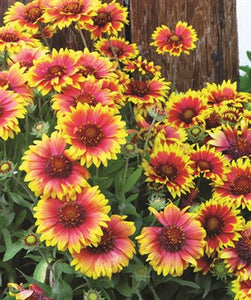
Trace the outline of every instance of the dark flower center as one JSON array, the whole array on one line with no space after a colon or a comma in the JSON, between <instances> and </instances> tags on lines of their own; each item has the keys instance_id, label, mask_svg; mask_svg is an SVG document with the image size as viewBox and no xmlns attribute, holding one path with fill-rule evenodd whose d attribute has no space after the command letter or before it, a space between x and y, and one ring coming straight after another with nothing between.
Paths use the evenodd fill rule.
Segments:
<instances>
[{"instance_id":1,"label":"dark flower center","mask_svg":"<svg viewBox=\"0 0 251 300\"><path fill-rule=\"evenodd\" d=\"M79 95L74 99L74 100L72 104L73 107L76 107L79 102L83 104L86 103L92 106L95 106L96 100L95 102L95 97L92 95L87 93L83 93Z\"/></svg>"},{"instance_id":2,"label":"dark flower center","mask_svg":"<svg viewBox=\"0 0 251 300\"><path fill-rule=\"evenodd\" d=\"M224 224L223 225L223 221L216 216L207 216L204 223L204 227L207 233L207 236L210 238L214 237L222 233L222 229Z\"/></svg>"},{"instance_id":3,"label":"dark flower center","mask_svg":"<svg viewBox=\"0 0 251 300\"><path fill-rule=\"evenodd\" d=\"M98 126L95 124L84 124L77 132L77 133L79 141L89 147L94 147L98 145L101 141L103 136L103 133L99 126Z\"/></svg>"},{"instance_id":4,"label":"dark flower center","mask_svg":"<svg viewBox=\"0 0 251 300\"><path fill-rule=\"evenodd\" d=\"M57 65L55 66L51 66L47 71L45 75L46 79L48 80L52 79L56 77L62 77L65 73L66 75L66 71L65 67L64 67Z\"/></svg>"},{"instance_id":5,"label":"dark flower center","mask_svg":"<svg viewBox=\"0 0 251 300\"><path fill-rule=\"evenodd\" d=\"M121 47L113 46L113 51L112 48L109 48L108 50L111 55L114 56L114 52L118 58L120 56L124 53L123 49L119 48Z\"/></svg>"},{"instance_id":6,"label":"dark flower center","mask_svg":"<svg viewBox=\"0 0 251 300\"><path fill-rule=\"evenodd\" d=\"M62 11L66 14L79 14L82 10L83 6L80 3L76 2L71 2L73 3L69 3L62 8Z\"/></svg>"},{"instance_id":7,"label":"dark flower center","mask_svg":"<svg viewBox=\"0 0 251 300\"><path fill-rule=\"evenodd\" d=\"M175 34L173 34L168 38L168 42L173 45L175 46L179 46L183 41L182 37L179 36Z\"/></svg>"},{"instance_id":8,"label":"dark flower center","mask_svg":"<svg viewBox=\"0 0 251 300\"><path fill-rule=\"evenodd\" d=\"M68 202L66 202L63 206L59 208L58 216L59 218L59 222L61 222L65 228L74 228L79 226L82 224L83 224L85 217L85 213L84 208L80 205L72 201Z\"/></svg>"},{"instance_id":9,"label":"dark flower center","mask_svg":"<svg viewBox=\"0 0 251 300\"><path fill-rule=\"evenodd\" d=\"M98 12L98 14L97 15L93 17L94 25L101 27L104 27L107 23L112 21L112 17L110 13L108 12Z\"/></svg>"},{"instance_id":10,"label":"dark flower center","mask_svg":"<svg viewBox=\"0 0 251 300\"><path fill-rule=\"evenodd\" d=\"M169 225L167 226L162 228L159 234L159 240L162 247L163 248L168 251L170 252L174 252L179 251L181 250L184 244L185 240L185 235L183 231L179 226L173 225Z\"/></svg>"},{"instance_id":11,"label":"dark flower center","mask_svg":"<svg viewBox=\"0 0 251 300\"><path fill-rule=\"evenodd\" d=\"M0 87L2 87L6 85L8 85L9 81L5 78L1 77L3 78L0 77Z\"/></svg>"},{"instance_id":12,"label":"dark flower center","mask_svg":"<svg viewBox=\"0 0 251 300\"><path fill-rule=\"evenodd\" d=\"M173 166L167 163L163 165L161 165L159 166L156 173L163 178L163 179L167 177L170 180L174 180L177 175L178 172L176 167Z\"/></svg>"},{"instance_id":13,"label":"dark flower center","mask_svg":"<svg viewBox=\"0 0 251 300\"><path fill-rule=\"evenodd\" d=\"M97 247L87 247L88 251L94 254L105 254L111 251L114 247L114 235L111 229L107 228L104 228L103 231L103 237L102 235L101 240L99 243Z\"/></svg>"},{"instance_id":14,"label":"dark flower center","mask_svg":"<svg viewBox=\"0 0 251 300\"><path fill-rule=\"evenodd\" d=\"M198 162L197 160L197 168L201 169L200 170L200 171L211 170L211 164L207 161L203 160L199 160Z\"/></svg>"},{"instance_id":15,"label":"dark flower center","mask_svg":"<svg viewBox=\"0 0 251 300\"><path fill-rule=\"evenodd\" d=\"M181 113L180 118L183 121L188 124L191 123L192 120L195 115L196 117L197 113L195 112L196 111L190 108L188 108L186 109Z\"/></svg>"},{"instance_id":16,"label":"dark flower center","mask_svg":"<svg viewBox=\"0 0 251 300\"><path fill-rule=\"evenodd\" d=\"M206 129L209 129L217 127L221 125L221 119L219 114L215 112L212 112L208 118L206 120Z\"/></svg>"},{"instance_id":17,"label":"dark flower center","mask_svg":"<svg viewBox=\"0 0 251 300\"><path fill-rule=\"evenodd\" d=\"M230 144L226 152L226 154L235 159L245 156L249 156L251 152L251 143L246 137L242 136L237 136L235 140Z\"/></svg>"},{"instance_id":18,"label":"dark flower center","mask_svg":"<svg viewBox=\"0 0 251 300\"><path fill-rule=\"evenodd\" d=\"M96 73L96 69L92 68L94 67L88 66L81 66L80 70L79 72L85 77L89 76L87 75L92 75Z\"/></svg>"},{"instance_id":19,"label":"dark flower center","mask_svg":"<svg viewBox=\"0 0 251 300\"><path fill-rule=\"evenodd\" d=\"M246 263L250 265L251 263L251 236L246 236L248 237L242 237L236 244L236 250L240 258L246 262Z\"/></svg>"},{"instance_id":20,"label":"dark flower center","mask_svg":"<svg viewBox=\"0 0 251 300\"><path fill-rule=\"evenodd\" d=\"M1 34L0 32L0 39L1 39L5 42L18 42L20 39L18 35L14 33L3 33Z\"/></svg>"},{"instance_id":21,"label":"dark flower center","mask_svg":"<svg viewBox=\"0 0 251 300\"><path fill-rule=\"evenodd\" d=\"M41 16L42 15L42 11L40 7L38 6L34 6L29 8L25 11L24 16L24 17L28 22L32 23L35 23Z\"/></svg>"},{"instance_id":22,"label":"dark flower center","mask_svg":"<svg viewBox=\"0 0 251 300\"><path fill-rule=\"evenodd\" d=\"M239 195L243 194L245 195L251 192L251 178L247 176L242 176L235 178L232 184L231 185L232 193L236 195Z\"/></svg>"},{"instance_id":23,"label":"dark flower center","mask_svg":"<svg viewBox=\"0 0 251 300\"><path fill-rule=\"evenodd\" d=\"M54 178L63 179L68 177L71 175L73 166L71 161L64 155L63 154L61 155L54 155L48 158L45 168L46 173L52 178Z\"/></svg>"},{"instance_id":24,"label":"dark flower center","mask_svg":"<svg viewBox=\"0 0 251 300\"><path fill-rule=\"evenodd\" d=\"M146 81L139 81L131 80L130 85L132 95L137 95L135 96L143 97L148 94L150 90L149 87L149 83Z\"/></svg>"}]
</instances>

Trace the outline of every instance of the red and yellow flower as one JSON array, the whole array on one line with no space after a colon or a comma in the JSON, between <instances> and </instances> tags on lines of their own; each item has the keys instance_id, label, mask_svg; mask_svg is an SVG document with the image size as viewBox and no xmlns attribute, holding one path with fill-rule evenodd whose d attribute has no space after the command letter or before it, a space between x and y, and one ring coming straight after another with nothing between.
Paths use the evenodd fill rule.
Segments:
<instances>
[{"instance_id":1,"label":"red and yellow flower","mask_svg":"<svg viewBox=\"0 0 251 300\"><path fill-rule=\"evenodd\" d=\"M90 245L97 246L103 234L103 227L107 227L107 223L110 219L108 215L110 208L108 201L103 194L99 191L97 186L84 188L77 195L76 201L69 200L69 201L49 197L40 199L34 209L34 216L36 219L37 231L40 235L40 240L45 241L47 246L56 246L61 251L69 250L71 252L75 251L75 252L79 253L83 247Z\"/></svg>"},{"instance_id":2,"label":"red and yellow flower","mask_svg":"<svg viewBox=\"0 0 251 300\"><path fill-rule=\"evenodd\" d=\"M66 141L71 145L68 151L69 155L75 158L81 160L81 164L86 164L87 168L93 164L97 167L99 167L101 163L107 167L108 160L117 158L117 154L121 152L121 145L126 143L126 139L127 133L125 129L125 122L121 120L121 116L115 114L116 112L107 106L103 106L99 103L94 107L87 104L78 103L76 108L71 108L71 112L65 113L64 118L58 118L58 128L62 129Z\"/></svg>"},{"instance_id":3,"label":"red and yellow flower","mask_svg":"<svg viewBox=\"0 0 251 300\"><path fill-rule=\"evenodd\" d=\"M12 91L18 95L23 101L24 105L27 105L33 102L33 93L29 87L28 88L27 83L25 75L26 68L25 67L21 67L19 63L14 63L8 70L0 71L0 86L4 89L6 89Z\"/></svg>"},{"instance_id":4,"label":"red and yellow flower","mask_svg":"<svg viewBox=\"0 0 251 300\"><path fill-rule=\"evenodd\" d=\"M82 80L81 79L81 75L77 73L79 70L79 59L81 55L81 51L76 51L69 49L61 49L58 51L54 48L51 53L41 57L34 62L34 66L31 67L26 74L27 74L27 80L31 88L32 87L36 87L38 91L41 91L42 95L45 95L52 91L61 92L62 88L68 86L74 86L79 87L78 81Z\"/></svg>"},{"instance_id":5,"label":"red and yellow flower","mask_svg":"<svg viewBox=\"0 0 251 300\"><path fill-rule=\"evenodd\" d=\"M228 166L229 162L221 152L217 152L215 148L204 145L200 148L197 143L197 148L191 151L190 155L191 163L191 167L194 171L194 177L198 177L202 176L213 181L216 181L223 184L223 180L226 180L226 173L229 172Z\"/></svg>"},{"instance_id":6,"label":"red and yellow flower","mask_svg":"<svg viewBox=\"0 0 251 300\"><path fill-rule=\"evenodd\" d=\"M39 40L32 38L26 31L25 33L23 29L19 24L15 24L11 26L4 26L0 27L0 52L8 51L10 53L17 52L23 48L27 46L30 47L42 47L42 45Z\"/></svg>"},{"instance_id":7,"label":"red and yellow flower","mask_svg":"<svg viewBox=\"0 0 251 300\"><path fill-rule=\"evenodd\" d=\"M239 123L237 123L235 127L231 127L229 124L224 125L209 132L211 139L207 143L217 148L217 150L223 152L226 157L230 160L235 160L242 157L250 157L251 153L251 128L248 128L248 123L243 120Z\"/></svg>"},{"instance_id":8,"label":"red and yellow flower","mask_svg":"<svg viewBox=\"0 0 251 300\"><path fill-rule=\"evenodd\" d=\"M86 103L90 105L90 106L94 106L100 102L102 106L106 105L111 108L115 109L116 107L113 100L114 93L112 93L109 89L103 88L103 83L101 79L99 80L90 77L83 82L79 83L81 89L75 88L70 86L62 89L62 94L55 94L52 99L52 107L56 112L61 113L70 112L72 107L76 108L78 102L83 104Z\"/></svg>"},{"instance_id":9,"label":"red and yellow flower","mask_svg":"<svg viewBox=\"0 0 251 300\"><path fill-rule=\"evenodd\" d=\"M134 43L130 43L123 38L121 37L112 37L108 40L109 39L99 39L94 45L95 49L100 53L105 56L109 57L112 59L116 59L124 64L137 56L139 52L137 45Z\"/></svg>"},{"instance_id":10,"label":"red and yellow flower","mask_svg":"<svg viewBox=\"0 0 251 300\"><path fill-rule=\"evenodd\" d=\"M9 138L14 138L14 133L18 133L21 131L19 125L19 120L17 119L21 119L25 117L26 111L23 101L23 99L17 94L11 91L6 90L1 87L0 88L0 138L1 138L6 141Z\"/></svg>"},{"instance_id":11,"label":"red and yellow flower","mask_svg":"<svg viewBox=\"0 0 251 300\"><path fill-rule=\"evenodd\" d=\"M186 209L181 210L173 204L168 204L162 213L151 207L149 209L163 226L159 227L144 227L142 230L140 235L136 237L139 243L139 251L141 255L148 255L147 260L159 276L162 273L165 277L169 274L173 276L181 276L186 268L190 265L197 266L196 260L203 255L203 250L205 243L204 239L205 235L205 231L191 213L186 212Z\"/></svg>"},{"instance_id":12,"label":"red and yellow flower","mask_svg":"<svg viewBox=\"0 0 251 300\"><path fill-rule=\"evenodd\" d=\"M243 280L250 279L251 277L251 221L250 221L246 223L245 227L242 231L241 234L241 238L237 241L234 242L234 245L222 250L220 253L220 257L225 261L230 272L232 272L241 279Z\"/></svg>"},{"instance_id":13,"label":"red and yellow flower","mask_svg":"<svg viewBox=\"0 0 251 300\"><path fill-rule=\"evenodd\" d=\"M230 80L226 81L225 80L221 83L223 84L208 83L206 84L206 88L203 89L202 92L208 100L208 104L211 106L215 106L218 107L222 105L242 106L242 103L247 102L250 97L249 93L239 92L237 90L237 82L230 83L232 82Z\"/></svg>"},{"instance_id":14,"label":"red and yellow flower","mask_svg":"<svg viewBox=\"0 0 251 300\"><path fill-rule=\"evenodd\" d=\"M96 11L100 4L100 0L73 0L75 1L69 0L51 0L46 4L44 16L44 21L48 23L52 23L54 28L64 29L64 27L68 27L73 23L78 23L79 26L84 27L88 23L93 23L92 18L96 15Z\"/></svg>"},{"instance_id":15,"label":"red and yellow flower","mask_svg":"<svg viewBox=\"0 0 251 300\"><path fill-rule=\"evenodd\" d=\"M142 164L145 172L147 182L153 182L157 183L164 184L172 196L172 197L181 196L181 193L185 193L194 187L192 172L190 165L190 159L181 146L177 144L173 144L169 145L159 143L154 146L154 150L150 156L150 161L144 160Z\"/></svg>"},{"instance_id":16,"label":"red and yellow flower","mask_svg":"<svg viewBox=\"0 0 251 300\"><path fill-rule=\"evenodd\" d=\"M42 0L34 0L31 2L26 4L26 5L18 1L13 4L7 11L5 14L4 19L4 23L10 26L12 26L16 23L31 34L35 34L40 31L39 24L39 22L43 21L43 17L44 7L43 3L46 1Z\"/></svg>"},{"instance_id":17,"label":"red and yellow flower","mask_svg":"<svg viewBox=\"0 0 251 300\"><path fill-rule=\"evenodd\" d=\"M125 24L128 24L127 16L128 14L127 8L122 6L118 2L113 1L109 3L104 3L99 7L97 8L96 13L97 13L92 19L93 23L85 24L85 29L89 30L91 34L91 38L95 40L98 38L101 38L104 33L117 36L119 31L123 29Z\"/></svg>"},{"instance_id":18,"label":"red and yellow flower","mask_svg":"<svg viewBox=\"0 0 251 300\"><path fill-rule=\"evenodd\" d=\"M187 54L196 47L195 42L198 40L196 31L193 27L185 22L179 21L176 25L175 30L171 31L166 25L162 25L156 28L156 29L152 35L152 39L155 41L149 44L157 47L156 51L160 54L163 54L167 52L171 55L176 56L180 56L183 52Z\"/></svg>"},{"instance_id":19,"label":"red and yellow flower","mask_svg":"<svg viewBox=\"0 0 251 300\"><path fill-rule=\"evenodd\" d=\"M231 285L231 291L235 294L234 299L235 300L246 300L251 299L251 278L243 279L239 278L235 278L237 279L232 280Z\"/></svg>"},{"instance_id":20,"label":"red and yellow flower","mask_svg":"<svg viewBox=\"0 0 251 300\"><path fill-rule=\"evenodd\" d=\"M195 210L196 218L199 221L206 232L206 238L205 236L206 243L205 250L206 254L211 255L214 251L218 251L229 246L233 246L235 241L239 240L241 236L239 232L243 229L244 221L240 215L240 211L228 204L227 203L223 204L213 198L203 203L202 202L196 211Z\"/></svg>"},{"instance_id":21,"label":"red and yellow flower","mask_svg":"<svg viewBox=\"0 0 251 300\"><path fill-rule=\"evenodd\" d=\"M95 279L106 276L111 278L112 274L120 272L124 267L128 266L130 260L133 256L135 252L135 248L134 244L129 238L135 231L135 227L133 223L125 220L126 217L117 215L112 215L105 228L102 228L103 234L99 243L95 246L88 246L84 248L78 253L74 252L72 253L73 259L70 264L76 267L75 268L87 276Z\"/></svg>"},{"instance_id":22,"label":"red and yellow flower","mask_svg":"<svg viewBox=\"0 0 251 300\"><path fill-rule=\"evenodd\" d=\"M200 93L195 91L190 90L185 93L181 93L177 94L172 93L166 105L168 110L167 121L175 126L180 127L187 128L199 123L203 123L205 118L208 113L206 99L202 97Z\"/></svg>"},{"instance_id":23,"label":"red and yellow flower","mask_svg":"<svg viewBox=\"0 0 251 300\"><path fill-rule=\"evenodd\" d=\"M230 164L230 169L226 176L226 180L221 184L214 182L214 189L213 196L217 198L228 202L237 207L241 206L244 210L245 206L250 212L251 208L251 164L249 158L244 159L240 158L235 161L233 160Z\"/></svg>"},{"instance_id":24,"label":"red and yellow flower","mask_svg":"<svg viewBox=\"0 0 251 300\"><path fill-rule=\"evenodd\" d=\"M9 291L10 296L15 297L16 300L51 300L51 298L46 297L43 290L40 288L35 284L29 284L27 288L25 287L21 284L19 285L15 283L8 283L8 287L11 288L11 291ZM12 290L14 289L15 291Z\"/></svg>"},{"instance_id":25,"label":"red and yellow flower","mask_svg":"<svg viewBox=\"0 0 251 300\"><path fill-rule=\"evenodd\" d=\"M55 131L48 137L45 133L42 137L42 140L36 140L23 155L23 161L19 169L25 171L26 175L24 180L29 182L29 187L35 194L37 196L43 195L47 197L57 198L61 199L65 196L69 196L70 199L76 199L76 193L80 192L82 187L89 186L87 179L89 179L90 175L88 171L76 161L72 157L66 150L67 145L64 138L60 133Z\"/></svg>"}]
</instances>

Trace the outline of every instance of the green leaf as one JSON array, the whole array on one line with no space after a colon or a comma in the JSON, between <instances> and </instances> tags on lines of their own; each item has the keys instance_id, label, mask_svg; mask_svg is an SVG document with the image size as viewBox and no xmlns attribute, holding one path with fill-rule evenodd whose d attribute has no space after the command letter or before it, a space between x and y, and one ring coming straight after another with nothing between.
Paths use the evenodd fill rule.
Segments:
<instances>
[{"instance_id":1,"label":"green leaf","mask_svg":"<svg viewBox=\"0 0 251 300\"><path fill-rule=\"evenodd\" d=\"M21 241L17 241L17 242L10 245L9 244L7 248L6 246L6 250L3 258L3 262L5 262L9 260L15 256L23 247L23 245Z\"/></svg>"},{"instance_id":2,"label":"green leaf","mask_svg":"<svg viewBox=\"0 0 251 300\"><path fill-rule=\"evenodd\" d=\"M251 62L251 51L247 51L246 54L247 52L247 56Z\"/></svg>"},{"instance_id":3,"label":"green leaf","mask_svg":"<svg viewBox=\"0 0 251 300\"><path fill-rule=\"evenodd\" d=\"M200 286L197 284L191 281L184 280L179 278L169 277L167 281L175 282L182 286L192 287L192 288L196 289L200 289Z\"/></svg>"},{"instance_id":4,"label":"green leaf","mask_svg":"<svg viewBox=\"0 0 251 300\"><path fill-rule=\"evenodd\" d=\"M73 292L71 286L65 281L61 281L63 282L57 282L57 284L53 289L52 291L54 295L53 299L58 300L63 299L72 300L73 294Z\"/></svg>"},{"instance_id":5,"label":"green leaf","mask_svg":"<svg viewBox=\"0 0 251 300\"><path fill-rule=\"evenodd\" d=\"M130 287L126 277L121 277L121 279L120 280L116 286L116 288L119 292L121 294L126 297L130 297L131 295L131 287Z\"/></svg>"},{"instance_id":6,"label":"green leaf","mask_svg":"<svg viewBox=\"0 0 251 300\"><path fill-rule=\"evenodd\" d=\"M36 266L35 271L34 269L33 277L34 279L39 281L41 282L45 282L46 278L46 277L48 266L47 262L45 260L41 260Z\"/></svg>"},{"instance_id":7,"label":"green leaf","mask_svg":"<svg viewBox=\"0 0 251 300\"><path fill-rule=\"evenodd\" d=\"M8 192L9 195L14 202L17 203L17 204L30 209L31 211L32 207L32 203L29 202L23 199L23 197L18 194L12 192Z\"/></svg>"},{"instance_id":8,"label":"green leaf","mask_svg":"<svg viewBox=\"0 0 251 300\"><path fill-rule=\"evenodd\" d=\"M135 184L138 180L140 177L142 173L142 167L140 167L134 171L127 179L124 187L124 192L126 192L130 191Z\"/></svg>"},{"instance_id":9,"label":"green leaf","mask_svg":"<svg viewBox=\"0 0 251 300\"><path fill-rule=\"evenodd\" d=\"M140 193L136 193L134 194L133 194L130 196L126 198L126 202L128 202L128 203L133 201L138 198L139 194Z\"/></svg>"},{"instance_id":10,"label":"green leaf","mask_svg":"<svg viewBox=\"0 0 251 300\"><path fill-rule=\"evenodd\" d=\"M12 213L6 214L0 214L0 228L5 228L13 222L15 215L15 214L13 211Z\"/></svg>"},{"instance_id":11,"label":"green leaf","mask_svg":"<svg viewBox=\"0 0 251 300\"><path fill-rule=\"evenodd\" d=\"M138 216L138 214L136 210L135 206L129 203L123 203L119 205L119 207L121 214L129 215Z\"/></svg>"},{"instance_id":12,"label":"green leaf","mask_svg":"<svg viewBox=\"0 0 251 300\"><path fill-rule=\"evenodd\" d=\"M16 216L15 223L15 227L19 227L21 225L25 218L27 214L27 210L26 209L22 209L18 215Z\"/></svg>"}]
</instances>

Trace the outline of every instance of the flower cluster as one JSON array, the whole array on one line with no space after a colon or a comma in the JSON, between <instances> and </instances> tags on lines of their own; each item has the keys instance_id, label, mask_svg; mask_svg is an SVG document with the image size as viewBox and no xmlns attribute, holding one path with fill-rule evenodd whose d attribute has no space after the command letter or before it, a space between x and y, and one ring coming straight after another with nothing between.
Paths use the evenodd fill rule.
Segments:
<instances>
[{"instance_id":1,"label":"flower cluster","mask_svg":"<svg viewBox=\"0 0 251 300\"><path fill-rule=\"evenodd\" d=\"M237 300L250 296L251 264L251 226L247 216L251 209L251 145L250 112L247 107L251 94L238 91L236 82L225 80L221 83L206 83L201 90L175 91L175 79L170 83L162 73L161 67L141 56L138 46L119 35L128 21L128 9L115 1L83 0L34 0L27 4L17 2L9 8L4 17L4 26L0 28L0 49L2 70L0 74L0 136L4 149L0 166L0 183L7 178L20 184L28 194L28 201L15 197L17 204L32 208L32 219L41 243L45 249L54 249L54 254L49 256L48 263L58 256L74 269L76 275L97 280L101 277L113 278L114 273L126 274L139 269L145 274L131 276L134 283L131 293L139 294L140 283L152 281L148 265L160 276L180 277L190 269L194 273L215 275L222 280L228 280L232 285L231 289ZM157 47L157 53L178 56L188 54L196 47L197 33L187 22L178 21L173 31L165 25L158 27L152 35L151 46ZM78 32L83 43L83 50L51 48L50 40L57 32L70 26ZM39 287L31 284L28 288L9 282L9 287L18 291L9 294L17 299L49 299ZM19 137L23 142L19 156L17 147L12 151L7 151ZM94 51L88 50L85 36L88 32ZM225 277L219 275L223 264ZM56 277L53 267L50 275ZM18 171L13 174L14 164Z\"/></svg>"}]
</instances>

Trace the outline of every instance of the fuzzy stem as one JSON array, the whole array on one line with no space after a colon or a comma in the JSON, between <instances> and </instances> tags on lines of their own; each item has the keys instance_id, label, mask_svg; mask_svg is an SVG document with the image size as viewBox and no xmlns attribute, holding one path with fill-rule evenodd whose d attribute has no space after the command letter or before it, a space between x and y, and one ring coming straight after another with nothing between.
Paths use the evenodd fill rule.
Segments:
<instances>
[{"instance_id":1,"label":"fuzzy stem","mask_svg":"<svg viewBox=\"0 0 251 300\"><path fill-rule=\"evenodd\" d=\"M156 121L155 117L152 121L152 122L149 128L147 133L147 137L145 142L142 156L143 158L145 155L147 150L148 144L150 137L151 132Z\"/></svg>"},{"instance_id":2,"label":"fuzzy stem","mask_svg":"<svg viewBox=\"0 0 251 300\"><path fill-rule=\"evenodd\" d=\"M176 88L177 71L177 63L178 59L176 56L174 59L173 68L173 72L172 87L172 92L174 92Z\"/></svg>"},{"instance_id":3,"label":"fuzzy stem","mask_svg":"<svg viewBox=\"0 0 251 300\"><path fill-rule=\"evenodd\" d=\"M126 180L128 169L129 161L129 157L126 158L124 173L123 178L123 189L125 186Z\"/></svg>"},{"instance_id":4,"label":"fuzzy stem","mask_svg":"<svg viewBox=\"0 0 251 300\"><path fill-rule=\"evenodd\" d=\"M79 22L76 23L77 27L79 33L84 46L84 48L88 48L84 35L78 23Z\"/></svg>"}]
</instances>

